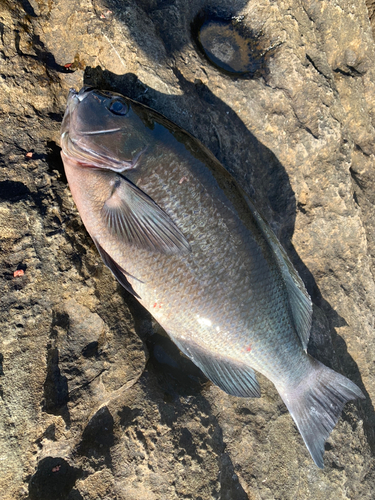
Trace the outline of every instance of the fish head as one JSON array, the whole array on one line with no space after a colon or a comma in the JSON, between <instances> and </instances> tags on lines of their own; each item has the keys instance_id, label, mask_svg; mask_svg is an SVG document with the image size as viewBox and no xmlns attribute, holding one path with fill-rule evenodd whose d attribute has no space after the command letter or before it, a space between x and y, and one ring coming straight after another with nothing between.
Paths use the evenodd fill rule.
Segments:
<instances>
[{"instance_id":1,"label":"fish head","mask_svg":"<svg viewBox=\"0 0 375 500\"><path fill-rule=\"evenodd\" d=\"M135 167L141 156L152 141L152 134L148 137L148 130L143 121L134 110L137 103L117 93L97 90L85 85L78 93L75 89L70 90L61 129L61 141L62 153L68 159L85 166L121 172Z\"/></svg>"}]
</instances>

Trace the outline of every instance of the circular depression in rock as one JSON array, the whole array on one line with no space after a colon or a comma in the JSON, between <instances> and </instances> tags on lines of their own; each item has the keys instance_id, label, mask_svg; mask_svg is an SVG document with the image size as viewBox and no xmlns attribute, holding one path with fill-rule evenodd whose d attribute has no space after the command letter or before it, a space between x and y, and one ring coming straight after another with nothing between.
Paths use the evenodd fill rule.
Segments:
<instances>
[{"instance_id":1,"label":"circular depression in rock","mask_svg":"<svg viewBox=\"0 0 375 500\"><path fill-rule=\"evenodd\" d=\"M243 24L242 19L230 16L222 17L205 12L201 12L195 18L191 26L192 35L198 50L208 61L218 69L233 76L245 75L254 76L256 72L264 67L268 51L264 50L262 41L260 36L255 34Z\"/></svg>"}]
</instances>

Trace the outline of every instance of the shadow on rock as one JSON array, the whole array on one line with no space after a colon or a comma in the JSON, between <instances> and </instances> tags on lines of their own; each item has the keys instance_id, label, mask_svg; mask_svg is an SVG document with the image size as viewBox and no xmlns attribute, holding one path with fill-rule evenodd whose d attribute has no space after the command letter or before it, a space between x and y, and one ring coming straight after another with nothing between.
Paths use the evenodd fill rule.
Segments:
<instances>
[{"instance_id":1,"label":"shadow on rock","mask_svg":"<svg viewBox=\"0 0 375 500\"><path fill-rule=\"evenodd\" d=\"M85 456L89 459L91 464L96 468L102 467L104 465L110 468L112 467L111 448L114 444L114 420L108 408L105 406L100 408L90 420L83 432L81 441L77 447L76 451L78 455Z\"/></svg>"},{"instance_id":2,"label":"shadow on rock","mask_svg":"<svg viewBox=\"0 0 375 500\"><path fill-rule=\"evenodd\" d=\"M226 450L222 429L210 403L201 390L206 379L203 374L199 380L199 370L190 360L186 359L185 374L176 375L175 379L171 373L170 368L162 372L160 367L153 361L148 365L148 369L139 381L146 400L157 404L159 424L163 429L167 428L171 431L169 437L168 453L174 457L185 471L200 469L210 476L210 482L213 489L212 496L226 500L247 500L248 496L241 485L232 461ZM123 429L133 426L137 429L137 439L144 443L147 450L144 427L148 427L147 405L144 409L125 407L119 413ZM214 465L207 460L208 456L215 457L218 477L214 477L213 473ZM194 420L194 426L186 425L186 421ZM189 364L195 375L195 381L189 370ZM219 485L219 491L214 489ZM187 385L190 379L190 387Z\"/></svg>"},{"instance_id":3,"label":"shadow on rock","mask_svg":"<svg viewBox=\"0 0 375 500\"><path fill-rule=\"evenodd\" d=\"M82 499L82 496L76 491L72 491L75 485L76 481L80 475L80 470L73 467L63 458L53 457L46 457L39 462L37 470L30 480L29 485L29 500L69 500L74 498L76 500Z\"/></svg>"},{"instance_id":4,"label":"shadow on rock","mask_svg":"<svg viewBox=\"0 0 375 500\"><path fill-rule=\"evenodd\" d=\"M70 426L70 416L67 404L69 401L69 391L67 378L62 374L59 365L59 350L56 348L49 348L47 355L47 374L44 386L44 395L43 410L50 414L61 415L67 425Z\"/></svg>"},{"instance_id":5,"label":"shadow on rock","mask_svg":"<svg viewBox=\"0 0 375 500\"><path fill-rule=\"evenodd\" d=\"M225 19L234 16L246 6L249 0L236 0L229 3L221 0L209 1L194 0L184 3L182 7L185 11L176 16L175 9L182 6L175 6L175 0L140 0L127 2L126 8L116 0L104 0L104 5L119 19L128 27L134 40L142 50L149 53L153 51L153 44L148 43L151 30L155 38L159 39L165 50L165 58L168 59L179 54L181 50L188 42L187 35L190 31L186 29L193 21L199 12L203 11L212 16Z\"/></svg>"}]
</instances>

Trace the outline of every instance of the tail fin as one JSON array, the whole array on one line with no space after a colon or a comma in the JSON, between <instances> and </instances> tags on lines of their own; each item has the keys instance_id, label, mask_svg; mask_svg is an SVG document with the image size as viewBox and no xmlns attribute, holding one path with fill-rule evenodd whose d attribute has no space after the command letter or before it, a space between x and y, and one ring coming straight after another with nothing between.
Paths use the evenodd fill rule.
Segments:
<instances>
[{"instance_id":1,"label":"tail fin","mask_svg":"<svg viewBox=\"0 0 375 500\"><path fill-rule=\"evenodd\" d=\"M296 388L279 390L281 396L294 420L313 459L318 467L323 468L324 444L336 424L346 402L358 398L365 398L362 392L352 381L330 369L313 358L309 357L311 362L311 369L306 377Z\"/></svg>"}]
</instances>

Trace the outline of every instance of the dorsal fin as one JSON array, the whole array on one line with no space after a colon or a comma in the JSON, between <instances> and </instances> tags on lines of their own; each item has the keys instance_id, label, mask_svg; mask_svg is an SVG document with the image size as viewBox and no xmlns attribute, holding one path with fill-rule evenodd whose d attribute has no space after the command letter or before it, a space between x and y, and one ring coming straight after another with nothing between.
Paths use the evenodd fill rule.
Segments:
<instances>
[{"instance_id":1,"label":"dorsal fin","mask_svg":"<svg viewBox=\"0 0 375 500\"><path fill-rule=\"evenodd\" d=\"M303 282L271 228L255 208L249 199L245 194L245 197L252 213L257 222L259 227L272 249L276 258L285 283L286 287L295 328L304 350L306 350L310 334L312 319L312 302Z\"/></svg>"}]
</instances>

